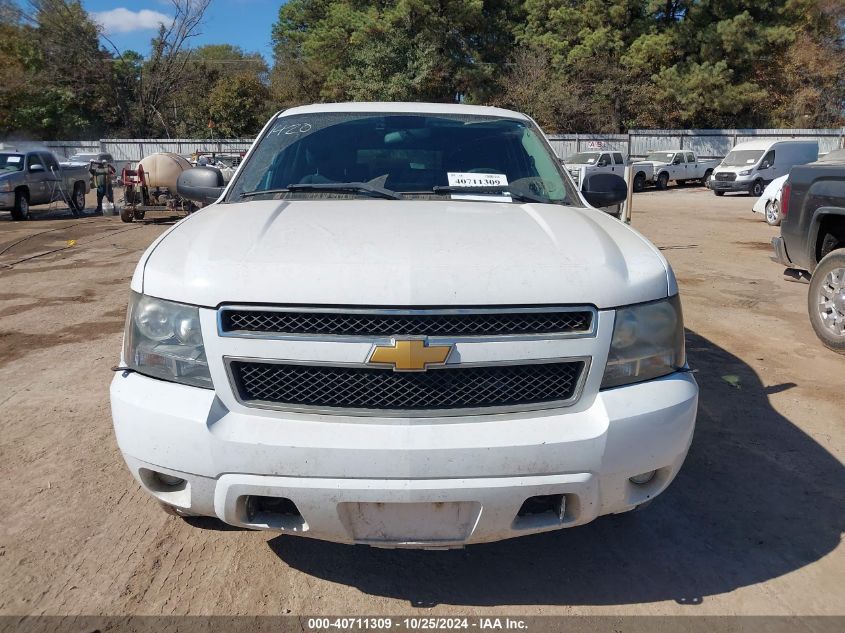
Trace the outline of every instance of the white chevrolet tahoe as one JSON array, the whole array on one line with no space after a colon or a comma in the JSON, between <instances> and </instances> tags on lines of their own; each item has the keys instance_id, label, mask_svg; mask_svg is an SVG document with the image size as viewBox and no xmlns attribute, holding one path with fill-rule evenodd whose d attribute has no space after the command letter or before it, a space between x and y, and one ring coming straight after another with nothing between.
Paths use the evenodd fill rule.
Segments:
<instances>
[{"instance_id":1,"label":"white chevrolet tahoe","mask_svg":"<svg viewBox=\"0 0 845 633\"><path fill-rule=\"evenodd\" d=\"M659 251L636 231L589 205L619 202L619 191L578 193L535 123L523 114L495 108L437 104L359 103L296 107L272 117L224 190L219 172L208 167L186 170L179 179L180 195L210 205L167 230L142 256L133 278L122 360L110 388L116 440L138 484L174 514L214 516L231 525L382 547L449 548L580 525L602 515L631 511L664 491L681 468L693 435L698 389L686 367L682 316L675 277Z\"/></svg>"}]
</instances>

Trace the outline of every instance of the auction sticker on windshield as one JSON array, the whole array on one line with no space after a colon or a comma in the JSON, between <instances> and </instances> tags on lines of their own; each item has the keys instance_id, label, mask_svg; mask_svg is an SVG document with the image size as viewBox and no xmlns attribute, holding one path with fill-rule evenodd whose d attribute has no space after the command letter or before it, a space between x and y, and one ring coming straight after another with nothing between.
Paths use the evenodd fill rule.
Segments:
<instances>
[{"instance_id":1,"label":"auction sticker on windshield","mask_svg":"<svg viewBox=\"0 0 845 633\"><path fill-rule=\"evenodd\" d=\"M509 185L506 174L494 174L463 172L447 172L448 181L448 185L452 187L502 187Z\"/></svg>"}]
</instances>

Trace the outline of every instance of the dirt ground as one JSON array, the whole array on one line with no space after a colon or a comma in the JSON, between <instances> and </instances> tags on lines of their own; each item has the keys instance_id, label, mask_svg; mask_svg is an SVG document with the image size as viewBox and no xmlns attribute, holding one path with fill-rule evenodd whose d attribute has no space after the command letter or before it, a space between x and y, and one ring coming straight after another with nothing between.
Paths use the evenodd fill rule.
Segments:
<instances>
[{"instance_id":1,"label":"dirt ground","mask_svg":"<svg viewBox=\"0 0 845 633\"><path fill-rule=\"evenodd\" d=\"M0 216L0 614L640 614L845 614L845 559L841 542L845 511L845 416L844 357L828 351L815 339L806 315L807 286L781 280L781 268L769 260L772 229L750 211L753 200L742 195L717 198L703 188L674 188L635 195L634 226L662 248L678 275L686 318L689 361L701 386L701 402L695 439L685 466L671 488L644 512L602 518L584 527L456 551L426 552L369 549L232 529L210 520L187 521L165 515L129 476L113 439L107 388L118 356L130 277L142 250L167 227L161 224L124 224L116 217L71 218L65 210L35 211L33 222L12 222L7 212Z\"/></svg>"}]
</instances>

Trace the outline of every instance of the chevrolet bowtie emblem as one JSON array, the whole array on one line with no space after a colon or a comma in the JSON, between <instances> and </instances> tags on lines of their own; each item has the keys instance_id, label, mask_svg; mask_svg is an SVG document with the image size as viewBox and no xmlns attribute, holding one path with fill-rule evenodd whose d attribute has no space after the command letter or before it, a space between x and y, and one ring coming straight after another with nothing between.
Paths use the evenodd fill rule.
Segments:
<instances>
[{"instance_id":1,"label":"chevrolet bowtie emblem","mask_svg":"<svg viewBox=\"0 0 845 633\"><path fill-rule=\"evenodd\" d=\"M385 364L392 365L395 371L425 371L429 365L441 364L445 363L452 349L452 345L427 345L424 339L407 339L405 340L395 340L392 346L379 345L374 347L368 362L374 364Z\"/></svg>"}]
</instances>

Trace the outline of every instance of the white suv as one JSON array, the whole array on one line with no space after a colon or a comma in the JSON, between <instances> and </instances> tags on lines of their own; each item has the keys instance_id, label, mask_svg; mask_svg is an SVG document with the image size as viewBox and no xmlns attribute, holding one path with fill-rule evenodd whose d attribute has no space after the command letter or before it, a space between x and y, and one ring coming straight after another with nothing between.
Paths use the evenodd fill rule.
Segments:
<instances>
[{"instance_id":1,"label":"white suv","mask_svg":"<svg viewBox=\"0 0 845 633\"><path fill-rule=\"evenodd\" d=\"M110 387L116 438L129 468L141 486L174 513L216 516L229 524L343 542L392 547L456 547L584 524L601 515L632 510L664 491L680 469L693 435L698 389L685 364L683 323L675 276L658 250L637 232L587 204L559 164L538 126L523 114L494 108L436 104L354 103L290 108L269 122L224 191L216 170L197 168L182 173L179 194L210 205L171 228L144 253L134 275L121 368Z\"/></svg>"}]
</instances>

